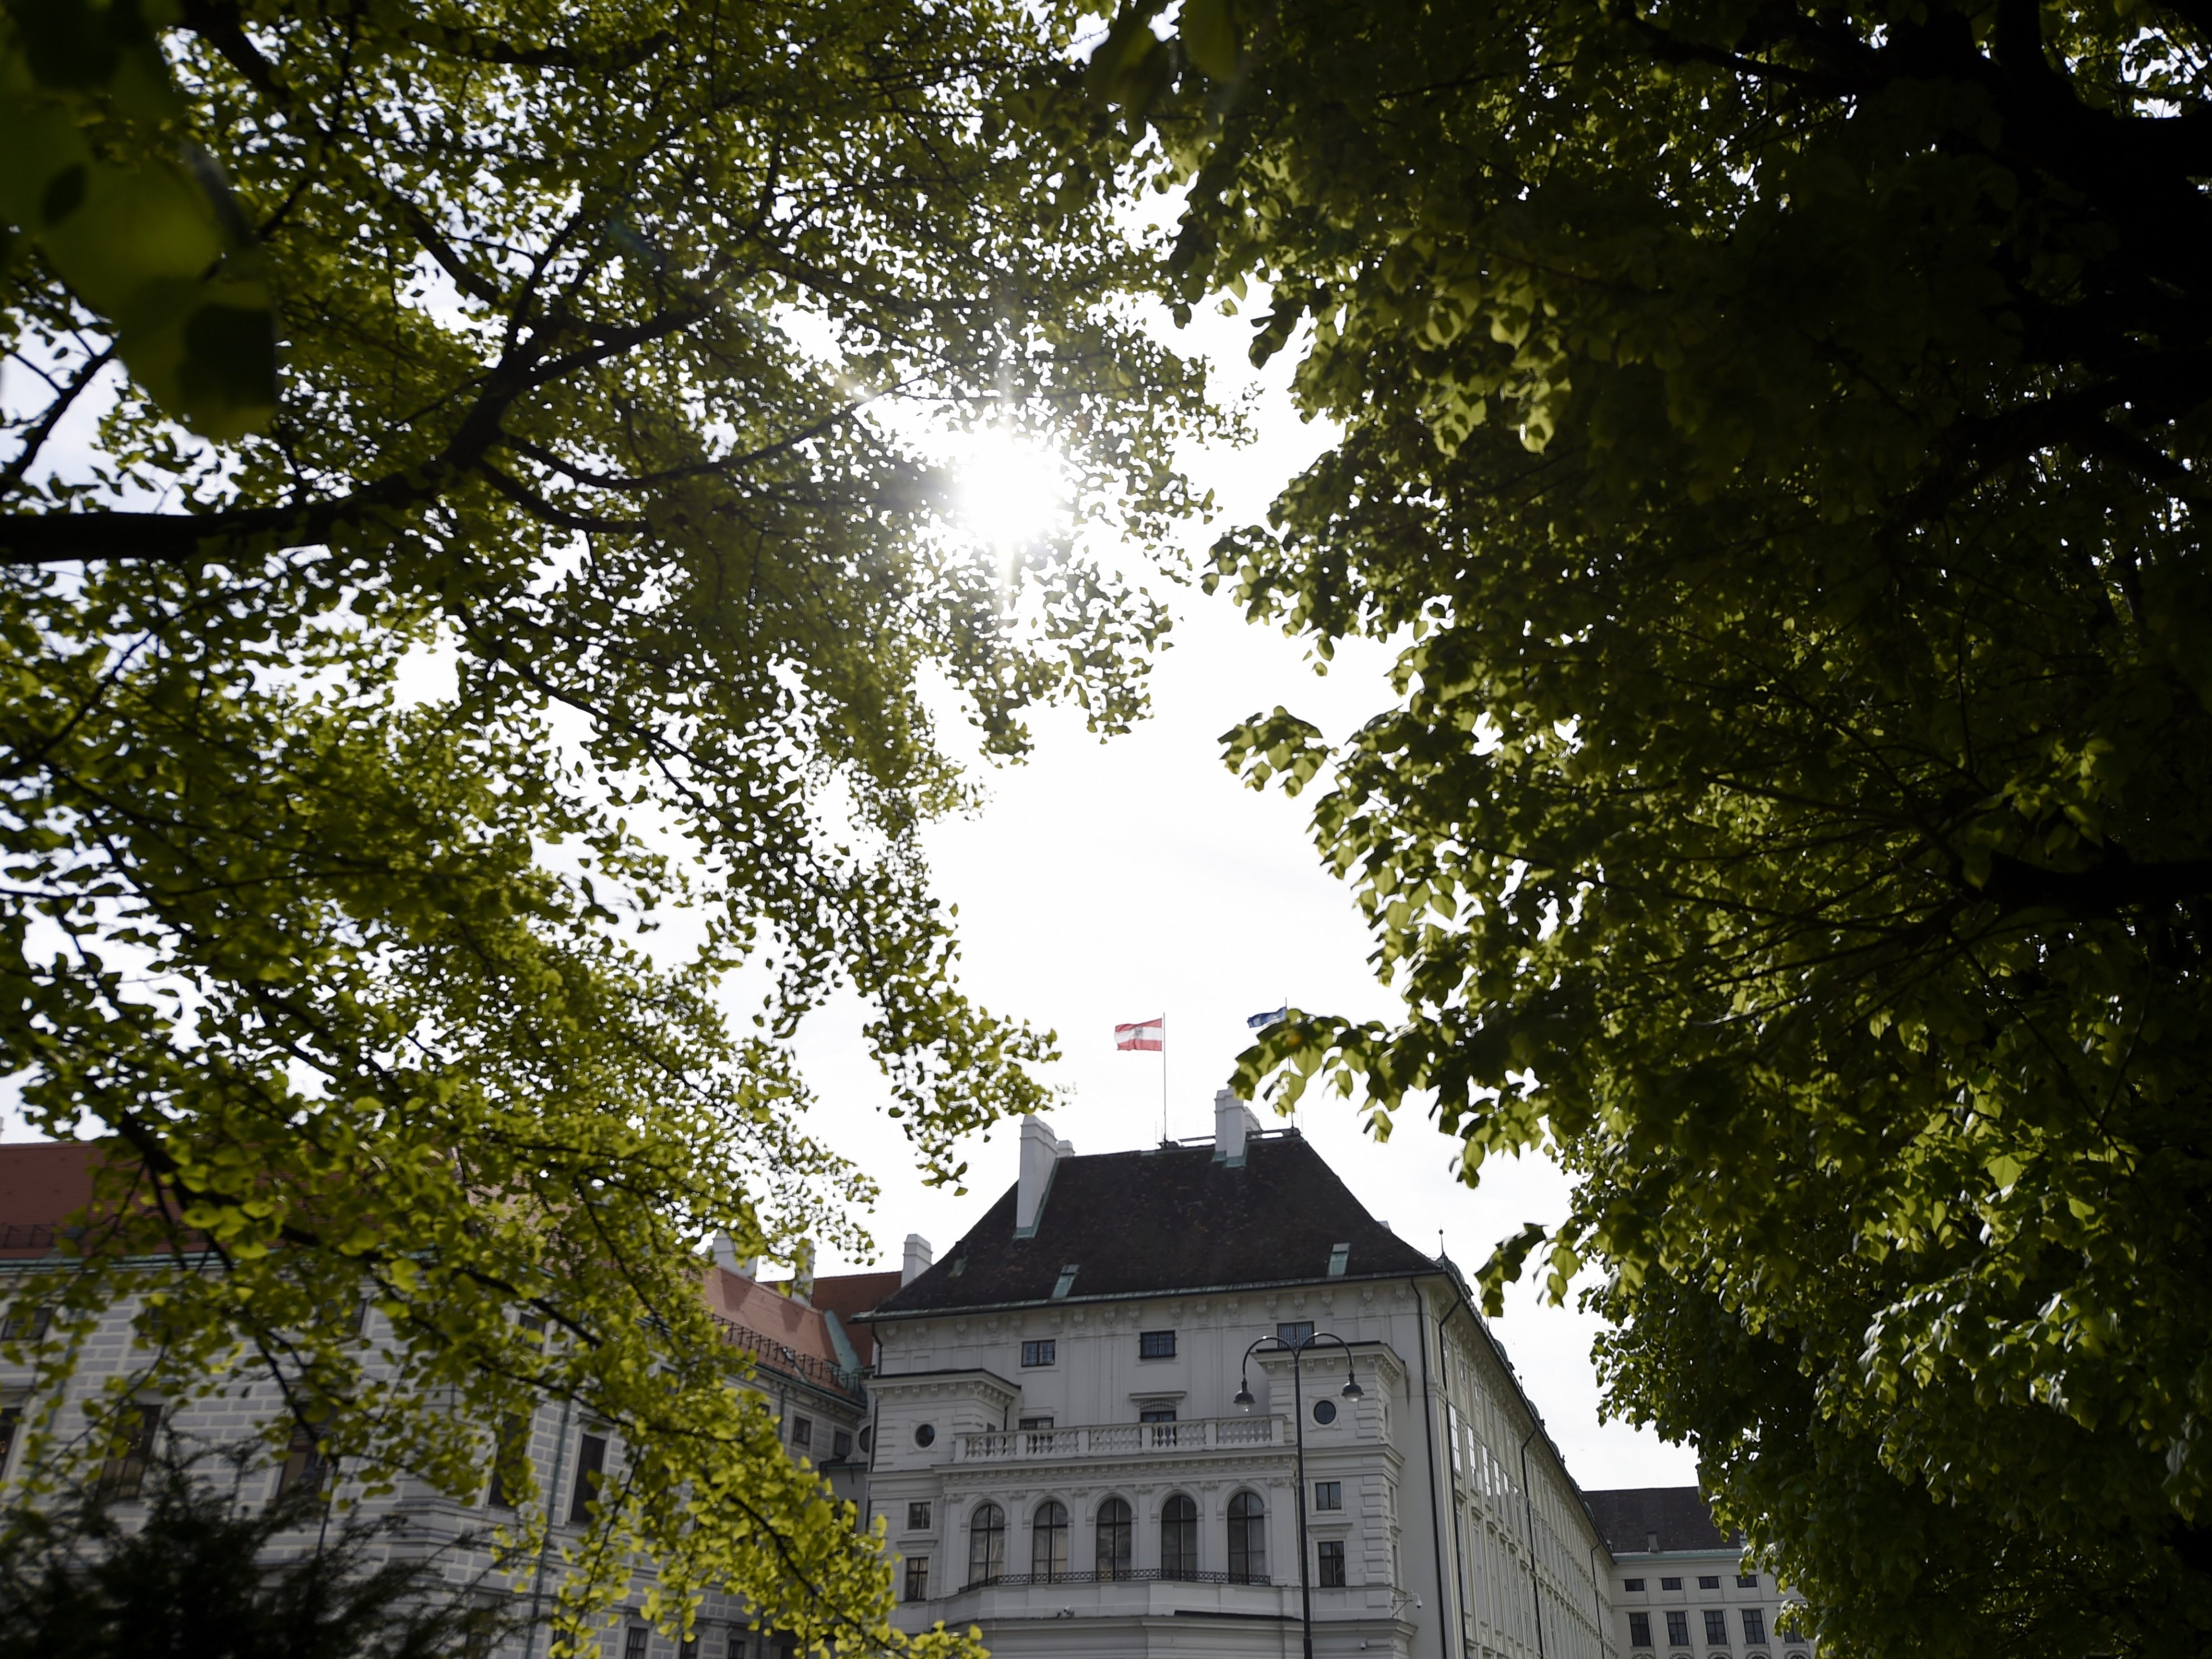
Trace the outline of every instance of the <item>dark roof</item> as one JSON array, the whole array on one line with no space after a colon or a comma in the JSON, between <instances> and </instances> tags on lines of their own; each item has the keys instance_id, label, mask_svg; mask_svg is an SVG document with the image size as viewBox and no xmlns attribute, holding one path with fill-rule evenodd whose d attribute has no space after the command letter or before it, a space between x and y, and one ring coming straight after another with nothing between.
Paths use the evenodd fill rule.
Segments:
<instances>
[{"instance_id":1,"label":"dark roof","mask_svg":"<svg viewBox=\"0 0 2212 1659\"><path fill-rule=\"evenodd\" d=\"M1242 1168L1215 1162L1211 1144L1061 1158L1054 1172L1034 1238L1014 1237L1017 1188L1012 1187L940 1261L881 1303L872 1316L882 1317L1048 1301L1066 1265L1079 1269L1066 1301L1224 1286L1311 1282L1326 1279L1333 1245L1351 1246L1343 1277L1353 1279L1434 1273L1437 1266L1374 1218L1303 1137L1287 1130L1249 1141Z\"/></svg>"},{"instance_id":2,"label":"dark roof","mask_svg":"<svg viewBox=\"0 0 2212 1659\"><path fill-rule=\"evenodd\" d=\"M1743 1536L1739 1531L1723 1534L1714 1523L1705 1501L1695 1486L1586 1492L1583 1496L1599 1530L1613 1555L1650 1553L1655 1542L1658 1552L1719 1550L1741 1547Z\"/></svg>"}]
</instances>

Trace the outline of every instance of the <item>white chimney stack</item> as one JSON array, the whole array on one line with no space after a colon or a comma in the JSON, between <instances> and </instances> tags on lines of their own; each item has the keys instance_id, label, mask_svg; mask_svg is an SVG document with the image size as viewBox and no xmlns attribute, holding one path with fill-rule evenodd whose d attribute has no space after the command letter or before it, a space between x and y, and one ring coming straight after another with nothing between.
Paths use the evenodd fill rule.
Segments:
<instances>
[{"instance_id":1,"label":"white chimney stack","mask_svg":"<svg viewBox=\"0 0 2212 1659\"><path fill-rule=\"evenodd\" d=\"M1215 1159L1239 1168L1245 1163L1247 1139L1261 1132L1261 1124L1248 1105L1238 1098L1233 1091L1225 1088L1217 1091L1215 1098Z\"/></svg>"},{"instance_id":2,"label":"white chimney stack","mask_svg":"<svg viewBox=\"0 0 2212 1659\"><path fill-rule=\"evenodd\" d=\"M1033 1237L1057 1160L1073 1152L1073 1144L1058 1139L1048 1124L1035 1115L1025 1115L1021 1121L1015 1237Z\"/></svg>"},{"instance_id":3,"label":"white chimney stack","mask_svg":"<svg viewBox=\"0 0 2212 1659\"><path fill-rule=\"evenodd\" d=\"M910 1233L905 1237L902 1276L902 1286L910 1284L929 1268L933 1261L933 1248L928 1241L918 1233Z\"/></svg>"},{"instance_id":4,"label":"white chimney stack","mask_svg":"<svg viewBox=\"0 0 2212 1659\"><path fill-rule=\"evenodd\" d=\"M715 1235L713 1249L713 1260L716 1266L748 1279L757 1278L757 1257L737 1257L732 1237L726 1231Z\"/></svg>"},{"instance_id":5,"label":"white chimney stack","mask_svg":"<svg viewBox=\"0 0 2212 1659\"><path fill-rule=\"evenodd\" d=\"M790 1291L793 1299L810 1307L814 1283L815 1248L811 1239L800 1242L794 1256L793 1274Z\"/></svg>"}]
</instances>

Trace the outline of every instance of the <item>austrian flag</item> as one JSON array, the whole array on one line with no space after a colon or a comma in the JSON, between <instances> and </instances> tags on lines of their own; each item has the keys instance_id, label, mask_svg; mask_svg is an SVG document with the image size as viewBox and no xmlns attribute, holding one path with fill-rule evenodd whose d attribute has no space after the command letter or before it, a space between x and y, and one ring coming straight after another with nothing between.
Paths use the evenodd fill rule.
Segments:
<instances>
[{"instance_id":1,"label":"austrian flag","mask_svg":"<svg viewBox=\"0 0 2212 1659\"><path fill-rule=\"evenodd\" d=\"M1149 1021L1116 1025L1115 1029L1115 1046L1118 1050L1160 1052L1164 1048L1164 1015Z\"/></svg>"}]
</instances>

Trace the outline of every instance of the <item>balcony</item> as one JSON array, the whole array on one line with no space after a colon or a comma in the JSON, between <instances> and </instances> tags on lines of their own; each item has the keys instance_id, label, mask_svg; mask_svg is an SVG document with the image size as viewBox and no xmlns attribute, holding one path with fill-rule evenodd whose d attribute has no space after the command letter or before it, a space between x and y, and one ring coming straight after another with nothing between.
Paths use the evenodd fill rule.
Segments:
<instances>
[{"instance_id":1,"label":"balcony","mask_svg":"<svg viewBox=\"0 0 2212 1659\"><path fill-rule=\"evenodd\" d=\"M1271 1415L1191 1419L1174 1422L1097 1425L1062 1428L975 1432L958 1436L955 1446L955 1462L994 1463L1146 1455L1215 1450L1247 1450L1287 1445L1291 1442L1285 1419Z\"/></svg>"}]
</instances>

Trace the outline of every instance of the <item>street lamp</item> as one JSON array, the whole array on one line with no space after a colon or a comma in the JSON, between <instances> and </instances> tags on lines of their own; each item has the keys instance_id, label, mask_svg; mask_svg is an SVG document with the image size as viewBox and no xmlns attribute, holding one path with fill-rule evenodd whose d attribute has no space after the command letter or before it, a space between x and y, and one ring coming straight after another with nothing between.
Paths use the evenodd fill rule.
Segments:
<instances>
[{"instance_id":1,"label":"street lamp","mask_svg":"<svg viewBox=\"0 0 2212 1659\"><path fill-rule=\"evenodd\" d=\"M1240 1365L1240 1386L1233 1403L1248 1413L1255 1402L1249 1386L1249 1362L1252 1354L1267 1345L1291 1355L1293 1376L1293 1419L1297 1448L1297 1534L1304 1659L1314 1659L1307 1524L1307 1486L1304 1450L1304 1415L1300 1366L1304 1351L1323 1340L1334 1342L1345 1351L1346 1379L1338 1394L1346 1400L1357 1401L1364 1394L1353 1374L1351 1346L1334 1334L1315 1332L1292 1344L1278 1336L1261 1337L1249 1346Z\"/></svg>"}]
</instances>

